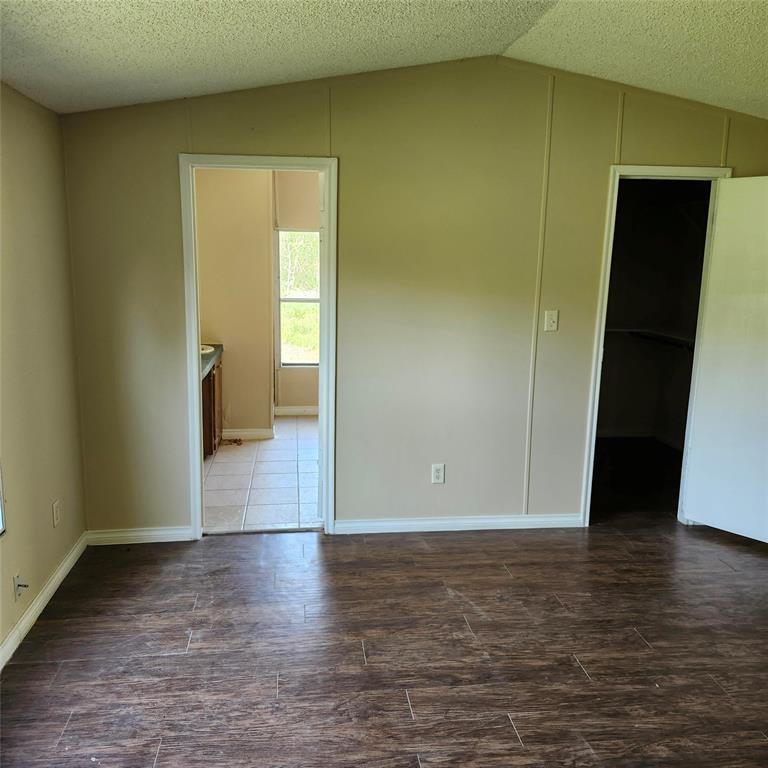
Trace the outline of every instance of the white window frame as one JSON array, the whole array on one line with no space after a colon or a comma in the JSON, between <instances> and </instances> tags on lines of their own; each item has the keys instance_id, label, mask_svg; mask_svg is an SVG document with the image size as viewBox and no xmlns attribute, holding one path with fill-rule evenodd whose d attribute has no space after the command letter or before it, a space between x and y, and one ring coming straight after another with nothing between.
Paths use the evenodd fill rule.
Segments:
<instances>
[{"instance_id":1,"label":"white window frame","mask_svg":"<svg viewBox=\"0 0 768 768\"><path fill-rule=\"evenodd\" d=\"M274 331L275 367L276 371L284 369L318 368L320 363L283 363L282 358L281 313L281 305L282 301L300 303L314 303L321 307L322 296L319 292L318 299L310 298L305 299L301 298L282 299L280 288L280 249L279 238L280 232L306 232L317 233L322 241L322 231L317 229L309 229L293 227L275 227L273 239L273 254L274 264L273 268L274 282ZM322 243L319 249L322 253Z\"/></svg>"}]
</instances>

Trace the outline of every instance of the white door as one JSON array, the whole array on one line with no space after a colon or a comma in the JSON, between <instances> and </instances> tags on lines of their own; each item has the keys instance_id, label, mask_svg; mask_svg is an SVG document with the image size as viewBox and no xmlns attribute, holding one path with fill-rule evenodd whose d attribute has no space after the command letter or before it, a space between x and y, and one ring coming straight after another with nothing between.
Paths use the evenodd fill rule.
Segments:
<instances>
[{"instance_id":1,"label":"white door","mask_svg":"<svg viewBox=\"0 0 768 768\"><path fill-rule=\"evenodd\" d=\"M702 301L680 506L681 518L768 542L768 177L718 180L708 272L702 290Z\"/></svg>"}]
</instances>

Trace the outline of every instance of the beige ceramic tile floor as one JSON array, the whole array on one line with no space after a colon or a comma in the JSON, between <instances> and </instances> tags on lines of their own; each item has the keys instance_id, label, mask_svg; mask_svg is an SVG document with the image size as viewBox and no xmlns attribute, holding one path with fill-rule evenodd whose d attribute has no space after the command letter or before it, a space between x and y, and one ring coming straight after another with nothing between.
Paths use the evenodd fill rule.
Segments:
<instances>
[{"instance_id":1,"label":"beige ceramic tile floor","mask_svg":"<svg viewBox=\"0 0 768 768\"><path fill-rule=\"evenodd\" d=\"M220 533L247 530L290 530L322 527L318 511L318 426L316 417L276 417L275 422L275 438L269 440L244 442L240 445L223 444L213 457L209 457L204 464L204 533Z\"/></svg>"}]
</instances>

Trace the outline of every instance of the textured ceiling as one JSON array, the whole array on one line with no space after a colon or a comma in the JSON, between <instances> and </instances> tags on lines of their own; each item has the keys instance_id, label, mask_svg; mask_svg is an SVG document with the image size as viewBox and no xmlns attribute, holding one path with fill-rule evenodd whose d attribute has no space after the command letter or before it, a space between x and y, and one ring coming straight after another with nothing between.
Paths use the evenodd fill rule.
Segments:
<instances>
[{"instance_id":1,"label":"textured ceiling","mask_svg":"<svg viewBox=\"0 0 768 768\"><path fill-rule=\"evenodd\" d=\"M768 1L759 0L561 0L532 30L511 44L504 55L515 58L676 95L768 118Z\"/></svg>"},{"instance_id":2,"label":"textured ceiling","mask_svg":"<svg viewBox=\"0 0 768 768\"><path fill-rule=\"evenodd\" d=\"M60 113L152 101L496 53L634 85L768 117L768 0L0 0L1 77L25 94Z\"/></svg>"},{"instance_id":3,"label":"textured ceiling","mask_svg":"<svg viewBox=\"0 0 768 768\"><path fill-rule=\"evenodd\" d=\"M494 0L0 0L2 37L2 78L26 95L60 113L212 93L329 76L500 53L519 35L525 33L552 4L546 1Z\"/></svg>"}]
</instances>

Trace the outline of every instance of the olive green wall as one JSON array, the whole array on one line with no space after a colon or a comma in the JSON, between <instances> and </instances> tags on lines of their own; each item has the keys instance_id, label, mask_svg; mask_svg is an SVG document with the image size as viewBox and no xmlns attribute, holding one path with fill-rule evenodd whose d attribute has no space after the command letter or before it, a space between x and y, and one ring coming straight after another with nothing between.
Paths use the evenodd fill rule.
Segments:
<instances>
[{"instance_id":1,"label":"olive green wall","mask_svg":"<svg viewBox=\"0 0 768 768\"><path fill-rule=\"evenodd\" d=\"M4 640L85 530L72 305L72 289L68 249L61 132L57 116L2 83L0 102L0 207L2 211L0 281L2 288L0 302L0 457L2 461L7 531L0 538L0 640ZM17 602L13 600L12 579L17 573L30 585ZM53 528L52 502L61 501L61 523Z\"/></svg>"},{"instance_id":2,"label":"olive green wall","mask_svg":"<svg viewBox=\"0 0 768 768\"><path fill-rule=\"evenodd\" d=\"M768 122L705 106L496 57L462 61L63 117L78 320L89 527L182 526L188 521L183 288L178 152L339 157L337 516L342 519L508 514L575 515L580 511L588 402L610 163L733 165L737 174L768 174ZM560 308L560 332L543 335L539 320L545 308ZM429 465L446 462L446 485L429 484Z\"/></svg>"}]
</instances>

